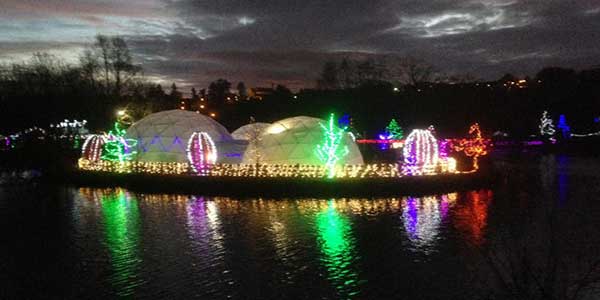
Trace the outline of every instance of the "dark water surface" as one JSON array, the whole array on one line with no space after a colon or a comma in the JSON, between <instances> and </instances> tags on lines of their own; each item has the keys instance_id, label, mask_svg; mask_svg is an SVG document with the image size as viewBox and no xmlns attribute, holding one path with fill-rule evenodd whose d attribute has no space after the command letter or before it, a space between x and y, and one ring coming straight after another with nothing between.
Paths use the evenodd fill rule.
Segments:
<instances>
[{"instance_id":1,"label":"dark water surface","mask_svg":"<svg viewBox=\"0 0 600 300\"><path fill-rule=\"evenodd\" d=\"M599 224L586 221L599 219L600 159L550 155L520 155L512 157L503 155L496 158L496 164L503 174L496 185L487 189L416 197L399 195L393 198L280 199L260 198L241 199L195 195L142 194L118 188L107 189L43 186L0 187L0 225L2 256L0 263L0 298L100 298L227 299L404 299L410 297L421 299L450 299L479 298L497 287L489 274L481 250L511 227L525 232L540 221L530 222L516 217L526 212L531 218L549 210L576 212L578 217L561 217L557 225L563 228L576 228L581 235L598 235ZM546 239L535 234L542 243Z\"/></svg>"}]
</instances>

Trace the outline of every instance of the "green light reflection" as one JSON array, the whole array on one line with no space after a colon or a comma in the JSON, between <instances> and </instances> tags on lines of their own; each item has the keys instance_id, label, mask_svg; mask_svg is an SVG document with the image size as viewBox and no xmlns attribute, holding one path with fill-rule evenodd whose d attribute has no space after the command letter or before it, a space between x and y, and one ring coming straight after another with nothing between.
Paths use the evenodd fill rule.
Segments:
<instances>
[{"instance_id":1,"label":"green light reflection","mask_svg":"<svg viewBox=\"0 0 600 300\"><path fill-rule=\"evenodd\" d=\"M358 294L358 274L354 266L357 256L355 246L355 242L352 236L351 227L350 223L347 217L341 214L336 210L334 200L329 200L327 209L317 214L316 221L319 243L323 256L322 260L328 271L328 279L332 281L341 299L351 299Z\"/></svg>"},{"instance_id":2,"label":"green light reflection","mask_svg":"<svg viewBox=\"0 0 600 300\"><path fill-rule=\"evenodd\" d=\"M138 254L139 238L139 213L137 200L127 193L122 190L118 190L102 196L101 201L101 205L106 237L106 243L110 253L111 264L113 269L113 273L110 280L118 295L121 296L128 296L132 295L136 287L142 282L138 275L138 271L141 261Z\"/></svg>"}]
</instances>

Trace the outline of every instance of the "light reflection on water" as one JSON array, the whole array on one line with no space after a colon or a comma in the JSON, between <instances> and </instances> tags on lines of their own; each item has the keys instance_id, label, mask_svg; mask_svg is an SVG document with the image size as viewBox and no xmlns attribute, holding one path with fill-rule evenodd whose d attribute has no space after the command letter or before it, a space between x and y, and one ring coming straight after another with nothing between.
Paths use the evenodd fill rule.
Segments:
<instances>
[{"instance_id":1,"label":"light reflection on water","mask_svg":"<svg viewBox=\"0 0 600 300\"><path fill-rule=\"evenodd\" d=\"M485 240L484 232L487 226L488 214L488 208L492 199L492 192L483 190L481 191L473 191L465 193L465 201L461 201L455 208L454 215L454 222L455 226L460 232L463 239L472 245L481 245Z\"/></svg>"},{"instance_id":2,"label":"light reflection on water","mask_svg":"<svg viewBox=\"0 0 600 300\"><path fill-rule=\"evenodd\" d=\"M79 199L96 205L77 204L80 222L100 222L104 228L103 242L110 254L110 282L117 296L147 295L139 285L150 286L156 271L143 260L150 261L163 258L171 264L155 269L174 268L171 272L193 272L189 275L181 274L172 277L187 277L201 292L195 292L193 296L206 295L228 297L243 295L244 277L253 266L267 263L273 274L258 290L275 286L294 288L300 281L317 280L322 293L338 299L361 298L361 288L371 280L359 268L364 262L364 248L372 246L364 242L364 235L381 234L365 232L362 226L376 220L385 220L385 232L399 231L382 239L400 239L401 248L392 251L418 252L427 256L439 252L438 246L443 241L448 230L455 228L467 243L482 243L487 219L487 209L492 197L491 191L453 193L435 196L371 199L284 199L280 200L254 199L237 200L232 198L177 195L135 194L122 189L98 189L80 188ZM163 253L146 253L157 251L149 245L166 242L176 244L184 248L178 249L165 245ZM401 226L396 224L399 217Z\"/></svg>"},{"instance_id":3,"label":"light reflection on water","mask_svg":"<svg viewBox=\"0 0 600 300\"><path fill-rule=\"evenodd\" d=\"M354 238L351 231L351 224L347 217L336 210L336 202L330 199L327 204L327 208L316 215L316 222L320 248L323 254L322 261L326 267L328 272L328 277L340 294L340 298L349 299L358 293L358 275L354 265L356 263L357 257Z\"/></svg>"},{"instance_id":4,"label":"light reflection on water","mask_svg":"<svg viewBox=\"0 0 600 300\"><path fill-rule=\"evenodd\" d=\"M102 218L101 222L104 228L105 237L103 241L110 253L110 261L113 271L110 277L110 282L119 297L130 296L134 293L137 286L143 283L138 274L142 261L139 255L139 241L140 221L139 210L137 200L128 192L122 189L100 190L92 190L84 189L80 193L99 205L102 214Z\"/></svg>"},{"instance_id":5,"label":"light reflection on water","mask_svg":"<svg viewBox=\"0 0 600 300\"><path fill-rule=\"evenodd\" d=\"M75 188L51 185L0 188L1 252L6 251L8 259L0 260L0 298L15 299L59 298L63 299L118 298L153 299L393 299L401 298L432 299L468 299L469 291L483 299L495 285L487 283L494 275L486 271L487 263L473 245L495 250L494 255L520 253L523 244L531 248L533 257L539 257L537 248L544 249L551 231L561 238L559 256L565 259L567 270L584 271L597 257L600 205L597 200L600 162L597 157L576 157L557 154L532 155L526 154L502 156L497 163L503 171L491 190L465 191L447 194L383 198L293 199L246 199L181 195L144 194L122 189ZM547 213L553 213L552 231L546 228ZM503 243L513 233L519 243ZM2 293L8 288L8 298ZM527 263L535 260L518 260Z\"/></svg>"}]
</instances>

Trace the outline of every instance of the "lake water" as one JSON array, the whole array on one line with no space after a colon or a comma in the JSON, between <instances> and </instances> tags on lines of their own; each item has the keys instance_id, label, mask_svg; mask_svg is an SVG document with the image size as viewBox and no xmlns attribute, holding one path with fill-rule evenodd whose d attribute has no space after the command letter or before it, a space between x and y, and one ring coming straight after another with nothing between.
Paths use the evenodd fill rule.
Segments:
<instances>
[{"instance_id":1,"label":"lake water","mask_svg":"<svg viewBox=\"0 0 600 300\"><path fill-rule=\"evenodd\" d=\"M573 274L580 272L595 258L600 216L598 193L600 188L600 158L531 154L496 154L495 164L502 174L495 185L484 189L415 197L406 195L389 198L292 199L208 197L201 195L145 194L118 188L105 189L38 185L0 188L0 225L2 256L0 263L0 298L111 298L115 297L181 299L405 299L409 297L421 299L467 299L501 295L506 289L493 274L494 266L488 258L512 253L502 241L534 247L532 265L550 249L556 248L561 258L583 260L577 265L571 263ZM551 215L553 227L551 238L543 225L547 215ZM543 246L548 240L558 240L554 247ZM549 272L533 268L537 272Z\"/></svg>"}]
</instances>

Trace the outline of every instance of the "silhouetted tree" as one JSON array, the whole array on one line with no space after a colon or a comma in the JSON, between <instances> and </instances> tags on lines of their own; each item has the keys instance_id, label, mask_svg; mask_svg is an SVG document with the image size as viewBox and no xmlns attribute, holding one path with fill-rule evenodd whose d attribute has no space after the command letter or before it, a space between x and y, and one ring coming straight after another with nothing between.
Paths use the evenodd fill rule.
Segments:
<instances>
[{"instance_id":1,"label":"silhouetted tree","mask_svg":"<svg viewBox=\"0 0 600 300\"><path fill-rule=\"evenodd\" d=\"M97 57L96 57L91 49L85 49L79 59L81 67L81 71L83 78L95 86L96 84L96 74L99 72L100 64Z\"/></svg>"},{"instance_id":2,"label":"silhouetted tree","mask_svg":"<svg viewBox=\"0 0 600 300\"><path fill-rule=\"evenodd\" d=\"M248 95L246 86L245 86L244 82L242 82L240 81L237 85L238 95L241 101L242 100L247 100Z\"/></svg>"},{"instance_id":3,"label":"silhouetted tree","mask_svg":"<svg viewBox=\"0 0 600 300\"><path fill-rule=\"evenodd\" d=\"M324 65L322 71L318 80L317 81L317 87L324 90L333 89L337 89L339 86L337 68L335 61L327 61Z\"/></svg>"},{"instance_id":4,"label":"silhouetted tree","mask_svg":"<svg viewBox=\"0 0 600 300\"><path fill-rule=\"evenodd\" d=\"M292 96L292 92L286 86L278 84L275 88L274 92L274 96L280 99L290 99Z\"/></svg>"},{"instance_id":5,"label":"silhouetted tree","mask_svg":"<svg viewBox=\"0 0 600 300\"><path fill-rule=\"evenodd\" d=\"M117 96L121 96L123 91L123 85L125 84L141 70L141 68L133 64L131 55L128 47L124 39L118 36L110 37L102 35L98 35L95 42L90 51L84 53L81 59L85 60L88 65L98 65L102 66L102 73L106 95L107 94L113 93ZM96 56L95 60L93 55Z\"/></svg>"},{"instance_id":6,"label":"silhouetted tree","mask_svg":"<svg viewBox=\"0 0 600 300\"><path fill-rule=\"evenodd\" d=\"M341 88L351 88L355 86L357 80L356 79L357 74L354 70L353 66L351 65L351 61L344 57L340 63L339 67L337 70L337 75L339 79L339 84Z\"/></svg>"},{"instance_id":7,"label":"silhouetted tree","mask_svg":"<svg viewBox=\"0 0 600 300\"><path fill-rule=\"evenodd\" d=\"M128 47L126 43L123 38L117 37L113 37L111 40L111 45L110 52L112 63L112 68L114 76L115 84L115 94L119 97L122 93L122 85L128 83L130 79L134 76L140 71L140 67L136 66L132 63L132 58Z\"/></svg>"},{"instance_id":8,"label":"silhouetted tree","mask_svg":"<svg viewBox=\"0 0 600 300\"><path fill-rule=\"evenodd\" d=\"M171 105L178 108L182 99L182 93L178 91L178 89L175 83L172 83L170 93L169 92L170 105Z\"/></svg>"},{"instance_id":9,"label":"silhouetted tree","mask_svg":"<svg viewBox=\"0 0 600 300\"><path fill-rule=\"evenodd\" d=\"M199 98L198 94L195 88L193 86L191 89L191 99L196 100L200 99Z\"/></svg>"},{"instance_id":10,"label":"silhouetted tree","mask_svg":"<svg viewBox=\"0 0 600 300\"><path fill-rule=\"evenodd\" d=\"M207 92L208 101L215 106L218 107L223 105L231 87L231 83L224 79L218 79L210 84L208 88L208 94Z\"/></svg>"},{"instance_id":11,"label":"silhouetted tree","mask_svg":"<svg viewBox=\"0 0 600 300\"><path fill-rule=\"evenodd\" d=\"M110 81L111 63L110 56L111 58L110 51L110 41L109 37L102 35L96 35L96 41L94 45L94 49L96 53L100 60L103 69L102 69L104 77L105 86L105 90L106 94L109 94L110 88Z\"/></svg>"},{"instance_id":12,"label":"silhouetted tree","mask_svg":"<svg viewBox=\"0 0 600 300\"><path fill-rule=\"evenodd\" d=\"M434 73L434 68L428 63L421 59L411 58L407 58L404 63L404 70L407 79L407 83L413 86L418 87L423 83L431 81L432 77Z\"/></svg>"}]
</instances>

